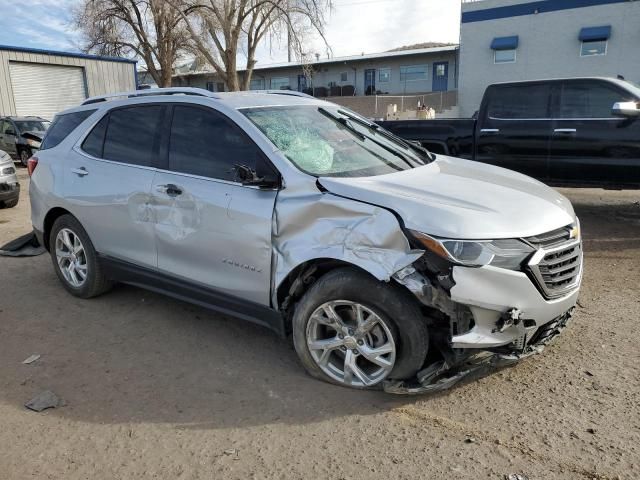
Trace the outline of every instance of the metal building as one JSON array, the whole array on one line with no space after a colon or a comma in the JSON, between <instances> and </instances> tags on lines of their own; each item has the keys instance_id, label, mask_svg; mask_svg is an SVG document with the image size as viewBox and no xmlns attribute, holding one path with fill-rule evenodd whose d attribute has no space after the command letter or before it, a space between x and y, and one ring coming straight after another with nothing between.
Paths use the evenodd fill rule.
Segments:
<instances>
[{"instance_id":1,"label":"metal building","mask_svg":"<svg viewBox=\"0 0 640 480\"><path fill-rule=\"evenodd\" d=\"M638 48L640 41L640 0L462 0L459 93L460 115L469 116L478 109L485 88L490 84L500 82L551 78L593 76L623 77L633 82L640 82L640 56Z\"/></svg>"},{"instance_id":2,"label":"metal building","mask_svg":"<svg viewBox=\"0 0 640 480\"><path fill-rule=\"evenodd\" d=\"M77 105L90 96L136 89L136 62L128 59L7 46L0 46L0 115L37 116L50 119L58 112L72 106Z\"/></svg>"}]
</instances>

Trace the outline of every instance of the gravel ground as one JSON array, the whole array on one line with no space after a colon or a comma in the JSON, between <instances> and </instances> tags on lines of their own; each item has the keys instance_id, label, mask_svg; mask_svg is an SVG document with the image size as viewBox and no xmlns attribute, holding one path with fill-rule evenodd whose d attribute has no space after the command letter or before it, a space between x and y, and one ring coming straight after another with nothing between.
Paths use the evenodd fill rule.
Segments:
<instances>
[{"instance_id":1,"label":"gravel ground","mask_svg":"<svg viewBox=\"0 0 640 480\"><path fill-rule=\"evenodd\" d=\"M398 397L376 392L356 392L315 381L303 372L291 344L258 327L132 287L120 286L106 295L86 302L69 296L58 283L47 255L31 258L0 258L0 479L51 478L170 478L193 479L299 478L502 479L505 474L523 473L530 479L637 479L640 471L640 314L640 191L566 190L581 217L586 251L585 279L575 320L560 338L541 355L436 396ZM20 171L24 192L18 208L0 211L0 244L30 230L27 177ZM67 405L35 414L22 404L47 388L62 397ZM21 362L34 353L42 356L28 366Z\"/></svg>"}]
</instances>

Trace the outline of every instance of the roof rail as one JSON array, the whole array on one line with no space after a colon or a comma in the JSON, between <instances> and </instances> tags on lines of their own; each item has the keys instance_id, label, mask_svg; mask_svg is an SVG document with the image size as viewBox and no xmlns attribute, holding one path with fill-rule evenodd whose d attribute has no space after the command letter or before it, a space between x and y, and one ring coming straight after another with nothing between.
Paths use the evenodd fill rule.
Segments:
<instances>
[{"instance_id":1,"label":"roof rail","mask_svg":"<svg viewBox=\"0 0 640 480\"><path fill-rule=\"evenodd\" d=\"M85 100L81 105L87 105L106 101L110 99L119 98L130 98L165 95L187 95L202 96L212 98L220 98L208 90L199 88L183 87L172 87L170 88L156 88L116 93L91 97Z\"/></svg>"},{"instance_id":2,"label":"roof rail","mask_svg":"<svg viewBox=\"0 0 640 480\"><path fill-rule=\"evenodd\" d=\"M273 94L282 95L295 96L309 98L316 98L312 96L305 93L293 90L264 90L262 91L258 91L258 93L262 93Z\"/></svg>"}]
</instances>

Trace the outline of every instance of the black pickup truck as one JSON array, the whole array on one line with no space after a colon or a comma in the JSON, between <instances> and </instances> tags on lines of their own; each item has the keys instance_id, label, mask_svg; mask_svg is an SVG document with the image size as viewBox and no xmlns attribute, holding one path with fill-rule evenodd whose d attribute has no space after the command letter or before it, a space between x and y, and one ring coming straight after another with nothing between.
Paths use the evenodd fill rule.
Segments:
<instances>
[{"instance_id":1,"label":"black pickup truck","mask_svg":"<svg viewBox=\"0 0 640 480\"><path fill-rule=\"evenodd\" d=\"M610 78L575 78L494 84L487 88L479 110L474 118L396 121L378 122L384 128L405 139L417 141L433 152L470 159L515 170L555 185L596 186L619 188L640 188L640 88L626 81Z\"/></svg>"}]
</instances>

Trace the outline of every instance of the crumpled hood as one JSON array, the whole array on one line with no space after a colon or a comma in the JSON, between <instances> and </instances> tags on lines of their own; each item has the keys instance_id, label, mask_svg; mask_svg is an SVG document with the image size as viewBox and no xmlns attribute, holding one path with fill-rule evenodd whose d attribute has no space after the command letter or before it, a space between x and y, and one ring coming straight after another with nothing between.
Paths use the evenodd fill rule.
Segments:
<instances>
[{"instance_id":1,"label":"crumpled hood","mask_svg":"<svg viewBox=\"0 0 640 480\"><path fill-rule=\"evenodd\" d=\"M393 210L401 217L406 227L436 236L459 239L488 239L526 237L550 231L572 223L576 219L572 205L565 197L544 184L524 175L505 169L472 161L439 155L436 161L422 167L380 176L351 178L345 177L321 177L319 181L329 192Z\"/></svg>"}]
</instances>

